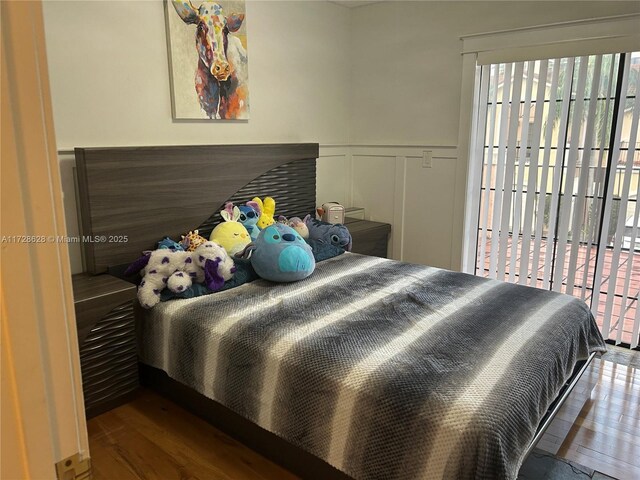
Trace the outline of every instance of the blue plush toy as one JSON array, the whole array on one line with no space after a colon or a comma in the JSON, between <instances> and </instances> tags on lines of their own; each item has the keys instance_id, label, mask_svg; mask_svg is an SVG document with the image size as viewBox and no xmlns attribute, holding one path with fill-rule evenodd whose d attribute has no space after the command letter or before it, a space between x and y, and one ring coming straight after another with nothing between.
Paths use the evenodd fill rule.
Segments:
<instances>
[{"instance_id":1,"label":"blue plush toy","mask_svg":"<svg viewBox=\"0 0 640 480\"><path fill-rule=\"evenodd\" d=\"M256 240L261 230L256 225L260 216L259 212L259 208L256 202L249 201L246 206L239 206L240 214L239 221L246 229L250 235L251 241Z\"/></svg>"},{"instance_id":2,"label":"blue plush toy","mask_svg":"<svg viewBox=\"0 0 640 480\"><path fill-rule=\"evenodd\" d=\"M250 259L255 272L262 278L276 282L289 282L301 280L311 275L315 268L315 262L312 249L298 233L290 227L283 224L276 223L260 231L258 238L244 249L242 253L236 255L241 258Z\"/></svg>"},{"instance_id":3,"label":"blue plush toy","mask_svg":"<svg viewBox=\"0 0 640 480\"><path fill-rule=\"evenodd\" d=\"M178 251L183 251L185 250L182 244L178 243L174 241L170 238L168 237L164 237L159 243L158 241L157 248L160 249L167 249L173 251L173 252Z\"/></svg>"},{"instance_id":4,"label":"blue plush toy","mask_svg":"<svg viewBox=\"0 0 640 480\"><path fill-rule=\"evenodd\" d=\"M312 244L317 243L329 244L347 251L351 251L352 245L352 238L347 227L341 224L333 224L310 218L308 215L304 220L309 230L309 237L308 241Z\"/></svg>"}]
</instances>

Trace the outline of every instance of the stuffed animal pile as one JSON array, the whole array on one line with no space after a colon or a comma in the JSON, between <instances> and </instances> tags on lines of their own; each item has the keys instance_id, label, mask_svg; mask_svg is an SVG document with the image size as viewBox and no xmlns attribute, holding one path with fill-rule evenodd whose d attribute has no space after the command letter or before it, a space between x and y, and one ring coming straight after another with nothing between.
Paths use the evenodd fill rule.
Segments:
<instances>
[{"instance_id":1,"label":"stuffed animal pile","mask_svg":"<svg viewBox=\"0 0 640 480\"><path fill-rule=\"evenodd\" d=\"M191 252L180 250L171 250L167 248L161 248L148 253L129 266L124 275L130 275L140 272L143 278L139 285L137 294L140 304L147 309L156 305L160 300L162 290L167 288L173 292L181 292L188 288L194 283L204 283L210 291L218 290L223 287L225 281L231 279L235 270L234 262L222 247L213 242L206 241Z\"/></svg>"},{"instance_id":2,"label":"stuffed animal pile","mask_svg":"<svg viewBox=\"0 0 640 480\"><path fill-rule=\"evenodd\" d=\"M351 250L352 237L344 225L327 223L312 218L308 215L302 219L298 217L287 218L280 215L277 224L274 219L276 201L270 197L261 198L256 197L239 208L228 202L220 213L224 221L215 226L208 241L196 230L187 232L179 243L166 236L159 242L157 250L149 252L129 266L125 274L129 275L139 272L142 276L138 291L138 298L142 307L151 308L162 300L175 296L185 298L236 286L259 277L276 282L291 282L304 279L313 273L316 262ZM234 259L238 262L238 277L225 287L225 282L232 279L236 270Z\"/></svg>"}]
</instances>

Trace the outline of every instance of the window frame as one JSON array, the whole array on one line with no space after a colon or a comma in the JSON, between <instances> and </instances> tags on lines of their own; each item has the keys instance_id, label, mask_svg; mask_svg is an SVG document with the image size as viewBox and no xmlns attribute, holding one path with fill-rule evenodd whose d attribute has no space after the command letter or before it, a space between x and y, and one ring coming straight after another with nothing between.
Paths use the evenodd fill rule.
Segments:
<instances>
[{"instance_id":1,"label":"window frame","mask_svg":"<svg viewBox=\"0 0 640 480\"><path fill-rule=\"evenodd\" d=\"M458 145L458 160L456 164L454 218L452 235L451 266L467 273L473 273L475 265L475 238L478 226L478 200L480 188L481 162L472 162L470 158L477 158L477 152L471 151L476 142L479 116L482 108L479 99L481 64L500 63L591 54L629 52L640 50L640 34L637 29L640 24L640 14L624 15L542 25L512 30L475 34L462 37L462 74Z\"/></svg>"}]
</instances>

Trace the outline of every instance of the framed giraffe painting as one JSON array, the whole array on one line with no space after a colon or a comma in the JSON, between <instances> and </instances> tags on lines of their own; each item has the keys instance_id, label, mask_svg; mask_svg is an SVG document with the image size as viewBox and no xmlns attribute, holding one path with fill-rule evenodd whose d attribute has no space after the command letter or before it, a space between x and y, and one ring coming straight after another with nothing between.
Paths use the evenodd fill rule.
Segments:
<instances>
[{"instance_id":1,"label":"framed giraffe painting","mask_svg":"<svg viewBox=\"0 0 640 480\"><path fill-rule=\"evenodd\" d=\"M165 6L171 83L172 115L176 119L244 120L249 118L249 91L245 1L241 0L218 1L214 2L193 0L165 0Z\"/></svg>"}]
</instances>

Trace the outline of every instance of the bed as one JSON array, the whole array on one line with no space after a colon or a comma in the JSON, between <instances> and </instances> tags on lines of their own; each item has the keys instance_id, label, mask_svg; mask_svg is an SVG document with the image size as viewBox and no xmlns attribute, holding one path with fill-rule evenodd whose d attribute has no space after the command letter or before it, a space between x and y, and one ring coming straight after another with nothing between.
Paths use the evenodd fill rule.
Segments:
<instances>
[{"instance_id":1,"label":"bed","mask_svg":"<svg viewBox=\"0 0 640 480\"><path fill-rule=\"evenodd\" d=\"M258 280L230 290L192 299L168 301L148 310L137 308L137 329L143 382L206 418L245 443L306 478L515 478L519 467L592 357L606 348L586 304L564 295L434 268L348 253L319 263L313 275L299 283L279 284ZM87 267L92 273L121 271L121 267L164 235L174 236L198 226L206 233L217 221L214 214L225 201L270 193L280 199L278 211L288 215L312 212L315 201L315 144L275 145L76 149L84 234L119 235L132 239L123 245L93 243L86 246ZM123 198L121 191L146 192L146 185L162 198L170 199L182 190L192 193L178 206L162 204L141 193Z\"/></svg>"}]
</instances>

